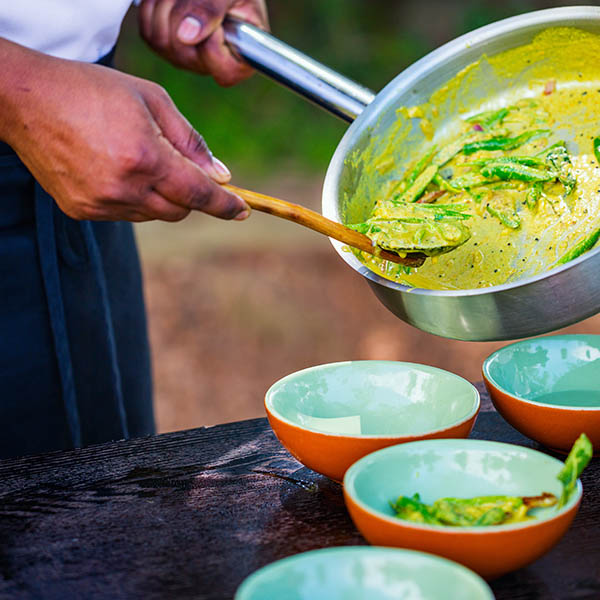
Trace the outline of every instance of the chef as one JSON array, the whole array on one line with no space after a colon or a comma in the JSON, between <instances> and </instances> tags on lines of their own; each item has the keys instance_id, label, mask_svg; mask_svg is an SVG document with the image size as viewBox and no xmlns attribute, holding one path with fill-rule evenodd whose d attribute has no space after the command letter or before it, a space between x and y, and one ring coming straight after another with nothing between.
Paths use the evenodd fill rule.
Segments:
<instances>
[{"instance_id":1,"label":"chef","mask_svg":"<svg viewBox=\"0 0 600 600\"><path fill-rule=\"evenodd\" d=\"M153 433L152 390L148 341L140 269L131 223L152 220L179 221L196 209L220 218L242 220L249 215L244 201L219 187L231 177L225 165L211 153L203 139L181 115L166 92L159 85L111 69L112 52L123 17L132 0L14 0L0 5L0 457L59 450ZM228 14L267 28L264 0L142 0L138 9L140 34L153 49L177 66L213 76L220 85L231 85L249 76L252 71L233 56L224 42L222 22Z\"/></svg>"}]
</instances>

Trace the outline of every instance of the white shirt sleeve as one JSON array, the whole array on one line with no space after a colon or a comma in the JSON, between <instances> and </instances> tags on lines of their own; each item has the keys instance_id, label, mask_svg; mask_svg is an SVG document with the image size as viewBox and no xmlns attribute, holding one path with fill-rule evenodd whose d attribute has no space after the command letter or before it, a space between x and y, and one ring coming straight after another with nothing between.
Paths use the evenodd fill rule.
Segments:
<instances>
[{"instance_id":1,"label":"white shirt sleeve","mask_svg":"<svg viewBox=\"0 0 600 600\"><path fill-rule=\"evenodd\" d=\"M130 0L0 0L0 36L27 47L58 57L93 62L107 54L115 44L120 30L122 20L131 4Z\"/></svg>"}]
</instances>

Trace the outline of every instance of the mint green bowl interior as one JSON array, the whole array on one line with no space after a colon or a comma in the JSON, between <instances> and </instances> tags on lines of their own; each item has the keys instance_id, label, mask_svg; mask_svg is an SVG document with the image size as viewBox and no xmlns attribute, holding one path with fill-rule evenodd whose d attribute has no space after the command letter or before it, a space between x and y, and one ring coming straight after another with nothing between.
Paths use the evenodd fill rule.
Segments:
<instances>
[{"instance_id":1,"label":"mint green bowl interior","mask_svg":"<svg viewBox=\"0 0 600 600\"><path fill-rule=\"evenodd\" d=\"M558 335L531 339L508 345L495 352L485 360L483 370L486 377L497 387L506 392L521 399L558 406L577 408L600 409L600 335Z\"/></svg>"},{"instance_id":2,"label":"mint green bowl interior","mask_svg":"<svg viewBox=\"0 0 600 600\"><path fill-rule=\"evenodd\" d=\"M310 430L333 434L365 436L404 436L424 434L450 427L466 420L478 412L479 396L477 389L463 378L443 370L424 365L390 361L354 361L317 366L294 373L276 382L266 393L266 404L269 410L287 422Z\"/></svg>"},{"instance_id":3,"label":"mint green bowl interior","mask_svg":"<svg viewBox=\"0 0 600 600\"><path fill-rule=\"evenodd\" d=\"M464 567L453 562L431 555L414 551L374 547L340 547L302 553L273 563L257 571L244 581L235 595L235 600L447 600L493 600L494 596L486 583L476 574Z\"/></svg>"},{"instance_id":4,"label":"mint green bowl interior","mask_svg":"<svg viewBox=\"0 0 600 600\"><path fill-rule=\"evenodd\" d=\"M555 478L564 464L557 459L529 448L497 442L467 439L437 439L413 442L392 446L372 453L354 463L346 473L344 480L344 489L359 504L396 524L408 524L396 518L389 504L401 495L410 496L418 492L425 503L432 503L439 498L448 497L466 498L489 495L533 496L548 492L560 497L563 485ZM580 498L583 489L579 481L577 488L565 506L560 509L553 507L533 509L530 513L538 519L548 519L570 509ZM516 524L481 527L461 527L461 531L468 530L484 533L489 530L525 527L536 522L532 520ZM428 528L447 528L442 526L409 524Z\"/></svg>"}]
</instances>

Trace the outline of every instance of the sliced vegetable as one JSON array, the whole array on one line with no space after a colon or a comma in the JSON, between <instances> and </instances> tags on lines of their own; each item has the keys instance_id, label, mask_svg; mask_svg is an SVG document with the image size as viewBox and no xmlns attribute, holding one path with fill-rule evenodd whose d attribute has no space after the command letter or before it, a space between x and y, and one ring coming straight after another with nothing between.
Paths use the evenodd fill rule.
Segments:
<instances>
[{"instance_id":1,"label":"sliced vegetable","mask_svg":"<svg viewBox=\"0 0 600 600\"><path fill-rule=\"evenodd\" d=\"M519 229L521 225L520 217L515 213L510 214L506 212L498 210L489 204L486 207L487 212L494 217L500 220L501 223L508 227L512 229Z\"/></svg>"},{"instance_id":2,"label":"sliced vegetable","mask_svg":"<svg viewBox=\"0 0 600 600\"><path fill-rule=\"evenodd\" d=\"M376 217L372 217L364 223L348 226L369 236L377 246L400 253L421 252L429 256L435 256L450 251L470 239L470 230L461 222L472 216L460 211L465 205L455 204L422 204L393 201Z\"/></svg>"},{"instance_id":3,"label":"sliced vegetable","mask_svg":"<svg viewBox=\"0 0 600 600\"><path fill-rule=\"evenodd\" d=\"M567 503L575 488L576 484L578 478L593 456L593 447L591 442L584 432L582 433L573 445L565 461L564 466L557 476L563 485L563 491L558 504L559 509Z\"/></svg>"},{"instance_id":4,"label":"sliced vegetable","mask_svg":"<svg viewBox=\"0 0 600 600\"><path fill-rule=\"evenodd\" d=\"M440 151L434 159L434 163L441 167L443 166L458 154L460 153L464 145L464 140L457 140L441 149Z\"/></svg>"},{"instance_id":5,"label":"sliced vegetable","mask_svg":"<svg viewBox=\"0 0 600 600\"><path fill-rule=\"evenodd\" d=\"M521 156L506 156L502 157L498 157L476 160L466 164L471 165L484 166L492 162L515 164L537 167L545 167L546 165L545 161L535 157Z\"/></svg>"},{"instance_id":6,"label":"sliced vegetable","mask_svg":"<svg viewBox=\"0 0 600 600\"><path fill-rule=\"evenodd\" d=\"M480 174L476 173L468 173L464 175L455 178L450 181L450 185L454 188L463 189L467 189L473 187L479 186L489 182L488 178Z\"/></svg>"},{"instance_id":7,"label":"sliced vegetable","mask_svg":"<svg viewBox=\"0 0 600 600\"><path fill-rule=\"evenodd\" d=\"M508 115L510 108L502 108L498 110L486 111L470 117L466 119L467 122L480 125L484 129L490 129L498 124L502 124L503 119Z\"/></svg>"},{"instance_id":8,"label":"sliced vegetable","mask_svg":"<svg viewBox=\"0 0 600 600\"><path fill-rule=\"evenodd\" d=\"M408 174L405 179L406 188L405 189L410 187L414 183L418 176L422 173L425 168L431 161L436 150L436 147L434 146L423 156L415 166Z\"/></svg>"},{"instance_id":9,"label":"sliced vegetable","mask_svg":"<svg viewBox=\"0 0 600 600\"><path fill-rule=\"evenodd\" d=\"M576 258L593 247L600 237L600 229L598 229L578 243L561 257L558 261L558 264L564 264Z\"/></svg>"},{"instance_id":10,"label":"sliced vegetable","mask_svg":"<svg viewBox=\"0 0 600 600\"><path fill-rule=\"evenodd\" d=\"M534 208L537 204L538 201L541 196L542 192L542 182L535 182L531 188L528 191L526 198L526 203L529 208Z\"/></svg>"},{"instance_id":11,"label":"sliced vegetable","mask_svg":"<svg viewBox=\"0 0 600 600\"><path fill-rule=\"evenodd\" d=\"M525 132L515 137L510 138L504 137L494 137L490 139L477 141L465 144L462 149L463 154L468 155L472 154L478 151L485 151L510 150L515 149L536 138L550 134L550 130L540 130L542 129Z\"/></svg>"},{"instance_id":12,"label":"sliced vegetable","mask_svg":"<svg viewBox=\"0 0 600 600\"><path fill-rule=\"evenodd\" d=\"M576 179L572 171L572 165L565 143L560 144L555 144L546 155L546 161L549 166L554 169L557 177L565 189L565 197L569 196L575 187L576 183Z\"/></svg>"},{"instance_id":13,"label":"sliced vegetable","mask_svg":"<svg viewBox=\"0 0 600 600\"><path fill-rule=\"evenodd\" d=\"M424 170L414 181L402 195L400 200L403 202L415 202L421 196L436 174L438 170L438 166L432 165Z\"/></svg>"},{"instance_id":14,"label":"sliced vegetable","mask_svg":"<svg viewBox=\"0 0 600 600\"><path fill-rule=\"evenodd\" d=\"M422 502L419 494L415 493L412 497L402 496L390 504L398 518L414 522L448 526L487 526L521 522L535 518L527 513L532 508L542 508L554 506L560 508L566 504L576 487L577 480L593 455L593 447L588 437L583 432L573 445L561 471L557 475L557 479L562 483L563 489L560 500L553 494L545 492L537 496L483 496L471 498L440 498L431 505Z\"/></svg>"},{"instance_id":15,"label":"sliced vegetable","mask_svg":"<svg viewBox=\"0 0 600 600\"><path fill-rule=\"evenodd\" d=\"M556 178L556 174L550 171L538 169L521 164L502 161L491 161L481 167L480 173L484 176L491 179L496 178L504 181L511 180L515 180L527 182L540 182L549 181Z\"/></svg>"},{"instance_id":16,"label":"sliced vegetable","mask_svg":"<svg viewBox=\"0 0 600 600\"><path fill-rule=\"evenodd\" d=\"M448 192L455 193L460 193L461 189L455 187L450 184L438 171L433 179L433 183L442 189Z\"/></svg>"},{"instance_id":17,"label":"sliced vegetable","mask_svg":"<svg viewBox=\"0 0 600 600\"><path fill-rule=\"evenodd\" d=\"M557 498L552 494L546 493L533 497L501 496L486 496L471 498L444 498L436 500L431 506L422 502L419 494L415 493L412 497L401 496L394 502L390 503L397 517L408 521L447 526L486 526L520 522L534 518L527 514L532 507L549 507L557 504Z\"/></svg>"},{"instance_id":18,"label":"sliced vegetable","mask_svg":"<svg viewBox=\"0 0 600 600\"><path fill-rule=\"evenodd\" d=\"M600 163L600 137L595 137L593 143L594 153L597 161Z\"/></svg>"}]
</instances>

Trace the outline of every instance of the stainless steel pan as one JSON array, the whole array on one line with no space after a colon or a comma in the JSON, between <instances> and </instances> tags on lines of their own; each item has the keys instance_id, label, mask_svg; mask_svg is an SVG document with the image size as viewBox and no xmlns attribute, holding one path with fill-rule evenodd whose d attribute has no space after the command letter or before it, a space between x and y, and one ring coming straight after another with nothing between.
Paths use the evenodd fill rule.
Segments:
<instances>
[{"instance_id":1,"label":"stainless steel pan","mask_svg":"<svg viewBox=\"0 0 600 600\"><path fill-rule=\"evenodd\" d=\"M325 216L343 223L350 208L346 199L360 176L349 156L366 148L372 136L385 134L397 119L395 108L426 103L431 95L464 68L486 54L490 56L527 43L540 31L552 26L573 26L600 34L600 7L587 6L550 9L510 18L476 30L446 44L423 58L401 73L377 94L351 81L250 25L232 21L226 25L226 39L236 52L260 71L315 102L339 117L352 122L337 148L328 169L323 189L322 208ZM354 255L343 250L341 244L332 240L333 246L344 261L365 278L380 301L399 318L425 331L445 337L473 341L516 339L540 334L563 327L600 312L600 248L590 251L572 262L537 276L494 287L455 291L441 291L410 288L385 279L366 268ZM469 92L484 99L494 83L482 77ZM414 134L408 142L416 145L423 139Z\"/></svg>"}]
</instances>

